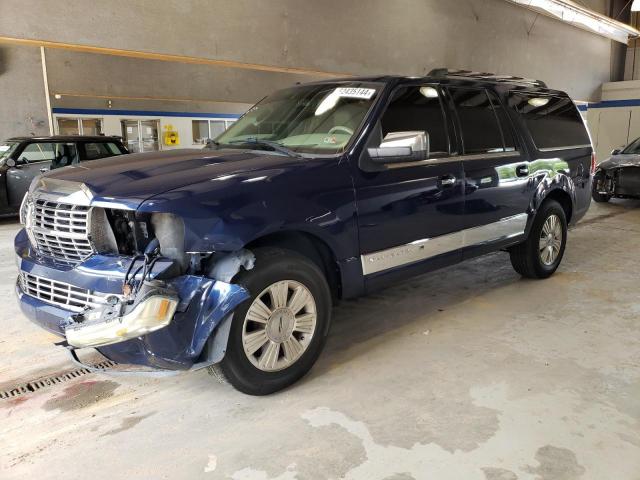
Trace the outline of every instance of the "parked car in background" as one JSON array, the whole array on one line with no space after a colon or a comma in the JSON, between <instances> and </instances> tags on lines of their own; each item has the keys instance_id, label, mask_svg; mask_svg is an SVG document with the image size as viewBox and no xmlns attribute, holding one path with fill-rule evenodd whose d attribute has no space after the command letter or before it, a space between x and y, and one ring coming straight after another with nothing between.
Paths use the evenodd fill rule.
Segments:
<instances>
[{"instance_id":1,"label":"parked car in background","mask_svg":"<svg viewBox=\"0 0 640 480\"><path fill-rule=\"evenodd\" d=\"M328 336L334 299L351 298L394 285L411 277L501 249L508 249L514 270L526 277L540 279L552 276L562 261L569 226L581 219L589 207L594 159L591 141L577 107L566 93L549 89L541 81L443 69L422 78L391 76L346 79L299 85L267 96L206 148L145 153L49 172L31 186L20 215L25 226L14 239L19 268L17 292L24 315L57 335L74 356L76 348L95 347L110 360L168 370L186 370L210 366L242 392L267 395L294 383L314 365ZM73 230L56 219L74 216Z\"/></svg>"},{"instance_id":2,"label":"parked car in background","mask_svg":"<svg viewBox=\"0 0 640 480\"><path fill-rule=\"evenodd\" d=\"M621 149L616 149L611 152L611 157L598 164L593 181L593 188L592 197L597 202L607 202L612 198L640 198L640 137Z\"/></svg>"},{"instance_id":3,"label":"parked car in background","mask_svg":"<svg viewBox=\"0 0 640 480\"><path fill-rule=\"evenodd\" d=\"M0 143L0 216L16 215L24 196L35 177L50 170L76 164L80 162L129 153L119 137L95 136L48 136L46 137L14 137Z\"/></svg>"}]
</instances>

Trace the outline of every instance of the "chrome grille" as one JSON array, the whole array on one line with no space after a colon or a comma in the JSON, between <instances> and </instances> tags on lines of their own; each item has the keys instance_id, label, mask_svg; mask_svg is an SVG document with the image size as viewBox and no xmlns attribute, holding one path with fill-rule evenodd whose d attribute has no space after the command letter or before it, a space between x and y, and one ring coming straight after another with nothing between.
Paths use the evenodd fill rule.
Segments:
<instances>
[{"instance_id":1,"label":"chrome grille","mask_svg":"<svg viewBox=\"0 0 640 480\"><path fill-rule=\"evenodd\" d=\"M52 280L25 272L20 272L20 284L24 293L48 303L70 310L79 312L83 310L87 307L92 308L99 307L106 304L106 299L107 295L93 293L89 290L71 285L67 283Z\"/></svg>"},{"instance_id":2,"label":"chrome grille","mask_svg":"<svg viewBox=\"0 0 640 480\"><path fill-rule=\"evenodd\" d=\"M42 255L73 263L82 261L94 252L93 247L89 239L89 223L90 207L86 206L61 203L44 199L36 199L33 204L32 217L30 227L35 246Z\"/></svg>"}]
</instances>

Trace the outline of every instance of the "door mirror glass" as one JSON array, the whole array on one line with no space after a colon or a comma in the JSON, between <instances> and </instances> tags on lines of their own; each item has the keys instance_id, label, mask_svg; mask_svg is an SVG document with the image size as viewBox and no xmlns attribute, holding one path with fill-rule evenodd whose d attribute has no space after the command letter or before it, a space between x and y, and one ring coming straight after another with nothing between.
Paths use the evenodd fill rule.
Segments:
<instances>
[{"instance_id":1,"label":"door mirror glass","mask_svg":"<svg viewBox=\"0 0 640 480\"><path fill-rule=\"evenodd\" d=\"M620 154L621 150L622 149L615 149L611 151L611 155L616 155Z\"/></svg>"},{"instance_id":2,"label":"door mirror glass","mask_svg":"<svg viewBox=\"0 0 640 480\"><path fill-rule=\"evenodd\" d=\"M424 160L429 157L429 136L427 132L423 131L406 131L402 132L389 132L377 148L369 148L368 151L370 157L373 162L382 164L417 161Z\"/></svg>"}]
</instances>

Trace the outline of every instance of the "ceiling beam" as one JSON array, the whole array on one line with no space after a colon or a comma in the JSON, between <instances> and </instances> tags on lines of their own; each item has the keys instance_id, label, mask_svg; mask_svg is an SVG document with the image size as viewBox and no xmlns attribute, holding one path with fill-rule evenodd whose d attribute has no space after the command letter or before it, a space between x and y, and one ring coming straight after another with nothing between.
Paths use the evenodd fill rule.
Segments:
<instances>
[{"instance_id":1,"label":"ceiling beam","mask_svg":"<svg viewBox=\"0 0 640 480\"><path fill-rule=\"evenodd\" d=\"M230 60L225 60L179 55L120 49L78 44L67 43L44 40L0 36L0 43L65 50L115 56L172 62L203 65L268 72L332 78L339 77L348 77L353 75L340 72L330 72L294 67L283 67L271 65L248 63Z\"/></svg>"}]
</instances>

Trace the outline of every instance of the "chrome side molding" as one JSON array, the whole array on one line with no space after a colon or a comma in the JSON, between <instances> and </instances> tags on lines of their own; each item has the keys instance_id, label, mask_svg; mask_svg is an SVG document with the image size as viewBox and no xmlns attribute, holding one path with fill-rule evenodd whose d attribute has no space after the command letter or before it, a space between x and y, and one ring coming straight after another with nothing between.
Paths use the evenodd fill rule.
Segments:
<instances>
[{"instance_id":1,"label":"chrome side molding","mask_svg":"<svg viewBox=\"0 0 640 480\"><path fill-rule=\"evenodd\" d=\"M529 214L524 213L504 218L493 223L463 230L427 239L420 239L413 242L388 249L361 255L361 262L364 275L368 275L418 262L463 248L506 239L524 234Z\"/></svg>"}]
</instances>

